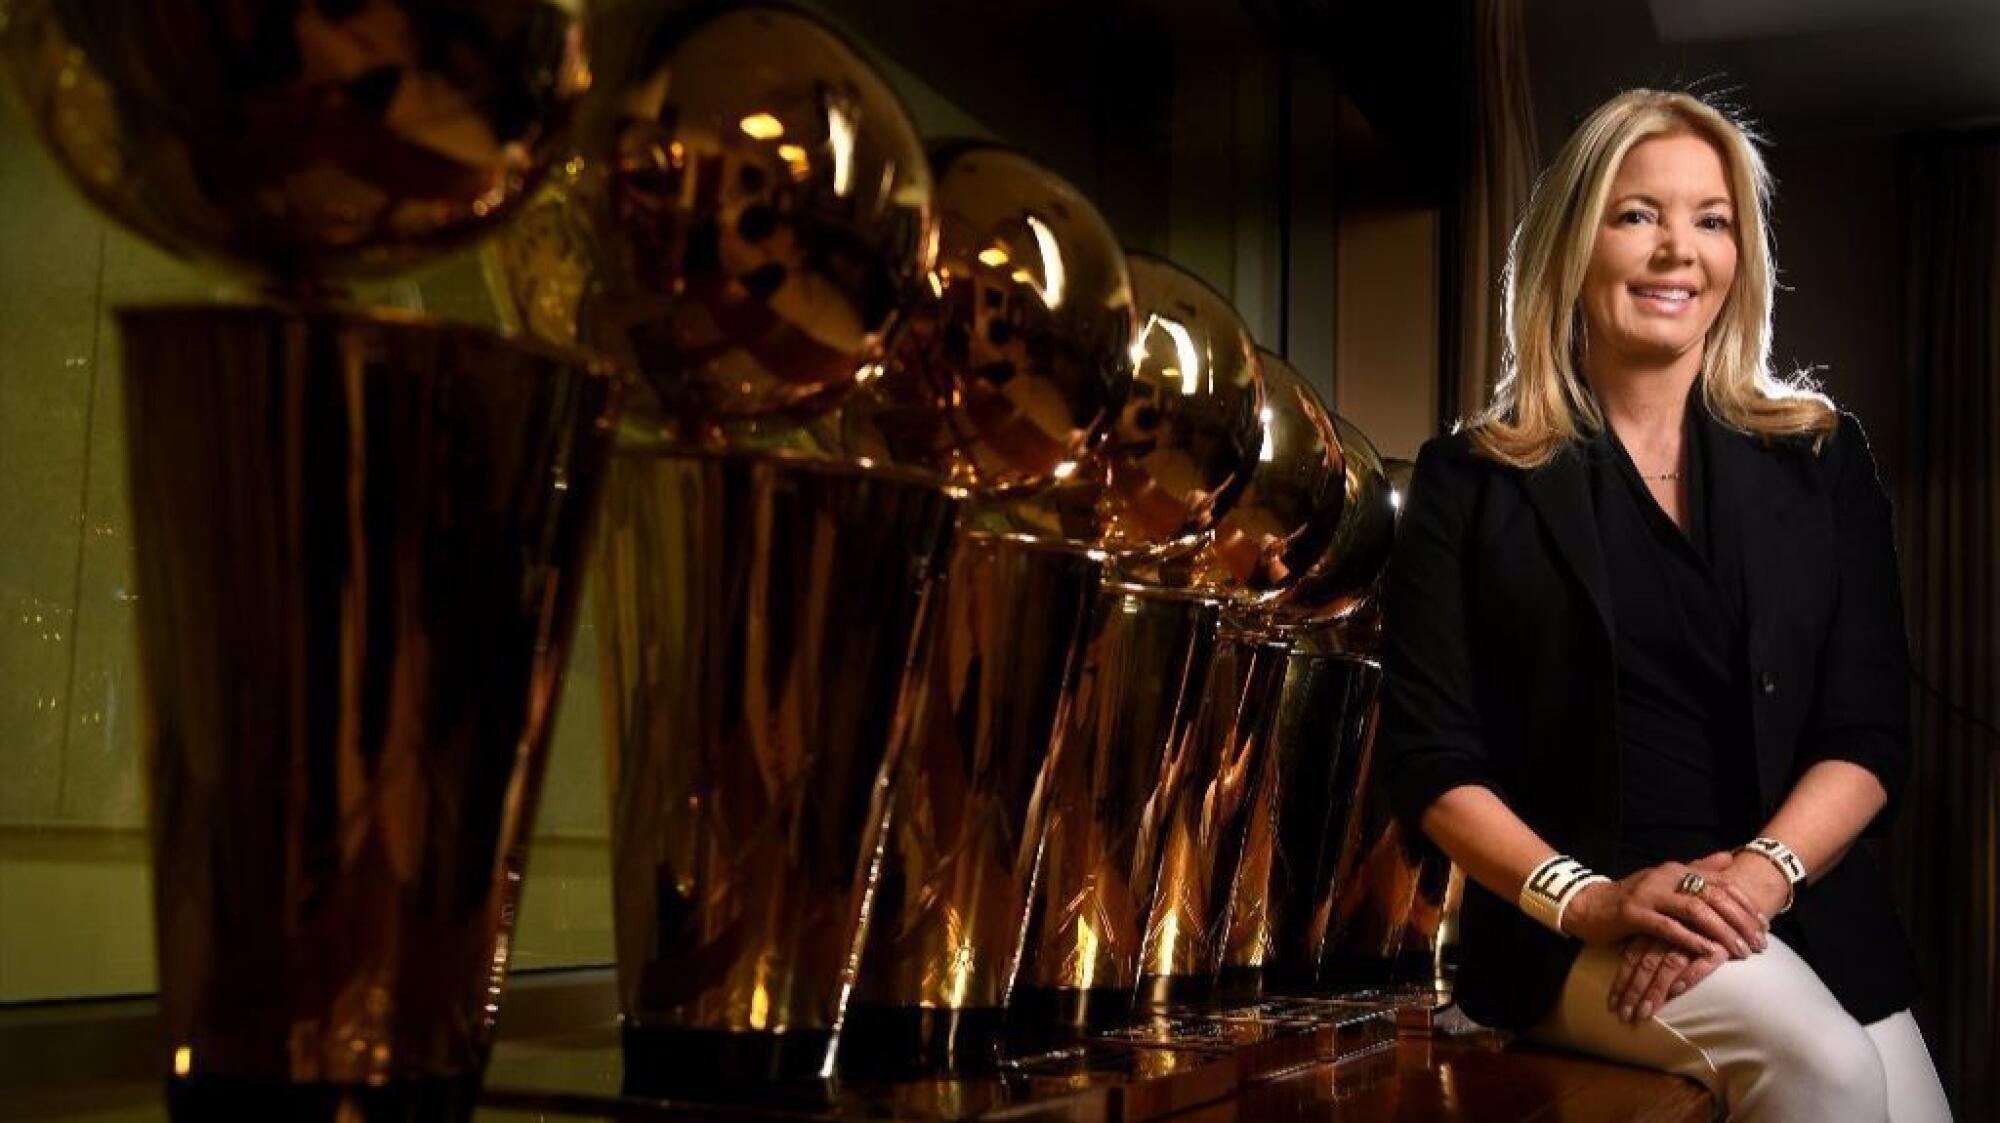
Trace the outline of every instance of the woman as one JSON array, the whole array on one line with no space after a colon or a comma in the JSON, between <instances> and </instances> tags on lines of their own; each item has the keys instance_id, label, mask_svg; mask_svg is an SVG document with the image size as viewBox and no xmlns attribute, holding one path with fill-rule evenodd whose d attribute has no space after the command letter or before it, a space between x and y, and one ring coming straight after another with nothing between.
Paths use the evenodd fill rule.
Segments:
<instances>
[{"instance_id":1,"label":"woman","mask_svg":"<svg viewBox=\"0 0 2000 1123\"><path fill-rule=\"evenodd\" d=\"M1768 367L1773 278L1764 213L1769 184L1760 157L1737 125L1687 94L1630 91L1601 106L1569 141L1536 191L1514 241L1506 286L1508 365L1491 409L1465 430L1427 443L1416 468L1390 573L1380 753L1392 797L1477 883L1464 898L1459 1000L1472 1017L1558 1045L1690 1075L1708 1085L1738 1119L1932 1120L1950 1115L1909 1006L1916 972L1880 875L1857 839L1880 830L1908 764L1907 655L1887 502L1859 426L1815 392L1775 380Z\"/></svg>"}]
</instances>

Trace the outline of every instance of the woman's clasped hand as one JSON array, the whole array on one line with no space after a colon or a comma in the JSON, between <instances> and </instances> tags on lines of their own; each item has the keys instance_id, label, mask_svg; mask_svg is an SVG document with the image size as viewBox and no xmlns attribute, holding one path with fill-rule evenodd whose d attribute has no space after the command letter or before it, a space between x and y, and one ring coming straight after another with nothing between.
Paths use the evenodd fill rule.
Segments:
<instances>
[{"instance_id":1,"label":"woman's clasped hand","mask_svg":"<svg viewBox=\"0 0 2000 1123\"><path fill-rule=\"evenodd\" d=\"M1623 943L1623 962L1607 997L1608 1006L1628 1022L1647 1018L1666 1001L1693 987L1730 959L1744 959L1768 947L1769 919L1777 907L1759 903L1770 891L1755 879L1753 866L1739 866L1724 851L1688 863L1668 862L1637 871L1620 880L1597 885L1580 893L1564 912L1563 930L1588 944Z\"/></svg>"}]
</instances>

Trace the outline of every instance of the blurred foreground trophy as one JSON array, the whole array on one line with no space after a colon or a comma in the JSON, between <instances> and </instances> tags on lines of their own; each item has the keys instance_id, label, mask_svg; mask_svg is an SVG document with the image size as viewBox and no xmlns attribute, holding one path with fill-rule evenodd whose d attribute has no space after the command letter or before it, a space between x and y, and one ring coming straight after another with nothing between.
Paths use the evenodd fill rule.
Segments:
<instances>
[{"instance_id":1,"label":"blurred foreground trophy","mask_svg":"<svg viewBox=\"0 0 2000 1123\"><path fill-rule=\"evenodd\" d=\"M1132 1011L1154 876L1164 835L1164 797L1178 778L1165 773L1170 748L1186 738L1222 608L1218 594L1193 583L1199 552L1250 481L1262 439L1263 380L1257 355L1238 316L1216 292L1167 262L1140 253L1129 256L1139 325L1132 392L1115 424L1103 472L1052 490L1017 519L1056 522L1082 514L1095 520L1098 545L1117 560L1117 579L1107 580L1090 605L1074 692L1034 795L1027 837L1040 853L1009 1017L1025 1027L1073 1028L1122 1018Z\"/></svg>"},{"instance_id":2,"label":"blurred foreground trophy","mask_svg":"<svg viewBox=\"0 0 2000 1123\"><path fill-rule=\"evenodd\" d=\"M1140 1004L1159 1009L1210 998L1234 912L1253 913L1262 907L1262 889L1235 894L1237 866L1267 781L1267 753L1289 642L1266 622L1334 541L1345 498L1344 458L1329 415L1304 377L1275 353L1259 352L1266 391L1259 456L1248 485L1195 559L1187 584L1224 600L1225 608L1206 673L1186 702L1195 714L1181 737L1169 743L1161 770L1158 811L1163 833L1142 952Z\"/></svg>"},{"instance_id":3,"label":"blurred foreground trophy","mask_svg":"<svg viewBox=\"0 0 2000 1123\"><path fill-rule=\"evenodd\" d=\"M502 992L547 733L567 652L581 564L608 452L615 383L601 368L483 331L337 304L338 278L403 269L470 240L511 211L545 169L586 74L569 6L532 0L336 5L201 2L141 6L33 0L0 10L0 61L30 120L84 194L133 230L176 253L227 264L262 283L259 302L119 309L136 560L162 1032L174 1119L455 1120L470 1118Z\"/></svg>"},{"instance_id":4,"label":"blurred foreground trophy","mask_svg":"<svg viewBox=\"0 0 2000 1123\"><path fill-rule=\"evenodd\" d=\"M956 142L933 151L941 250L888 363L837 415L840 446L881 460L926 467L971 488L978 499L967 511L936 606L922 668L925 677L900 755L891 826L863 963L841 1048L842 1072L977 1071L997 1064L1005 1001L1014 979L1024 910L1039 863L1028 816L1051 742L1075 681L1077 640L1102 576L1088 509L1070 524L1010 526L1005 510L1065 481L1105 473L1100 447L1130 388L1134 313L1125 255L1097 210L1073 187L1016 152L986 144Z\"/></svg>"},{"instance_id":5,"label":"blurred foreground trophy","mask_svg":"<svg viewBox=\"0 0 2000 1123\"><path fill-rule=\"evenodd\" d=\"M1394 523L1393 495L1372 443L1356 428L1336 415L1332 420L1343 456L1346 501L1332 543L1270 616L1270 627L1289 641L1266 768L1236 877L1235 900L1221 972L1226 990L1240 994L1266 989L1294 991L1326 985L1321 968L1344 879L1335 876L1337 862L1348 852L1367 778L1366 760L1380 670L1368 645L1351 637L1366 632L1374 587L1389 555Z\"/></svg>"},{"instance_id":6,"label":"blurred foreground trophy","mask_svg":"<svg viewBox=\"0 0 2000 1123\"><path fill-rule=\"evenodd\" d=\"M898 743L912 714L918 636L956 516L956 493L936 470L813 444L810 426L880 371L904 308L935 254L931 175L910 119L882 79L838 36L796 9L755 6L693 11L665 3L609 3L600 8L591 35L596 84L580 112L577 158L494 254L495 277L524 325L628 361L645 383L621 426L606 499L601 579L618 974L627 1091L637 1096L737 1090L762 1081L826 1077L866 933Z\"/></svg>"}]
</instances>

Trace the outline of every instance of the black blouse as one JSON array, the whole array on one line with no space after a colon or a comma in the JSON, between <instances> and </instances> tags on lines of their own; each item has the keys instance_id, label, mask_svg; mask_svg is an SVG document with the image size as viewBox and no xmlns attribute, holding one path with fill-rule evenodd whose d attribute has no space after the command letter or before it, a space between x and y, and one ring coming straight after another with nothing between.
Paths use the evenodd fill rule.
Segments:
<instances>
[{"instance_id":1,"label":"black blouse","mask_svg":"<svg viewBox=\"0 0 2000 1123\"><path fill-rule=\"evenodd\" d=\"M1622 831L1617 876L1667 860L1688 860L1738 844L1755 832L1755 790L1749 717L1739 684L1745 681L1741 549L1728 519L1712 519L1711 471L1702 426L1694 422L1699 400L1691 401L1684 440L1691 442L1685 531L1674 523L1649 492L1627 452L1608 427L1591 443L1587 459L1590 497L1609 576L1617 677L1616 724L1620 753Z\"/></svg>"}]
</instances>

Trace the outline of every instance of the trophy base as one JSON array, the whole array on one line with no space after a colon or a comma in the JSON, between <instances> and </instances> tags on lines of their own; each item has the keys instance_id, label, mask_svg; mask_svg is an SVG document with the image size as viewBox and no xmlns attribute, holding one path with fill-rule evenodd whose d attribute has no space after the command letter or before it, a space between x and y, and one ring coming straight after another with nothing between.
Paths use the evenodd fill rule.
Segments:
<instances>
[{"instance_id":1,"label":"trophy base","mask_svg":"<svg viewBox=\"0 0 2000 1123\"><path fill-rule=\"evenodd\" d=\"M1010 1036L1057 1038L1117 1027L1134 1017L1134 994L1130 988L1037 988L1015 991L1009 1006Z\"/></svg>"},{"instance_id":2,"label":"trophy base","mask_svg":"<svg viewBox=\"0 0 2000 1123\"><path fill-rule=\"evenodd\" d=\"M1273 996L1244 1006L1215 1012L1211 1017L1222 1022L1252 1023L1283 1030L1304 1031L1313 1036L1318 1061L1340 1063L1394 1044L1400 1022L1400 1008L1392 1001L1355 997Z\"/></svg>"},{"instance_id":3,"label":"trophy base","mask_svg":"<svg viewBox=\"0 0 2000 1123\"><path fill-rule=\"evenodd\" d=\"M856 1006L849 1008L840 1036L838 1066L841 1075L872 1079L897 1079L937 1074L986 1075L999 1070L1008 1037L1007 1011L998 1007L951 1009L928 1007Z\"/></svg>"},{"instance_id":4,"label":"trophy base","mask_svg":"<svg viewBox=\"0 0 2000 1123\"><path fill-rule=\"evenodd\" d=\"M1266 968L1260 967L1230 966L1222 969L1215 982L1213 997L1215 1001L1227 1005L1237 1005L1256 1001L1264 995L1266 990Z\"/></svg>"},{"instance_id":5,"label":"trophy base","mask_svg":"<svg viewBox=\"0 0 2000 1123\"><path fill-rule=\"evenodd\" d=\"M1137 988L1135 1004L1140 1013L1157 1012L1206 1004L1215 997L1215 980L1207 976L1162 975L1143 978Z\"/></svg>"},{"instance_id":6,"label":"trophy base","mask_svg":"<svg viewBox=\"0 0 2000 1123\"><path fill-rule=\"evenodd\" d=\"M1324 980L1318 989L1329 991L1350 991L1360 988L1392 988L1403 989L1430 985L1435 970L1430 953L1426 950L1419 953L1406 953L1392 957L1336 951L1329 953L1321 963L1319 977Z\"/></svg>"},{"instance_id":7,"label":"trophy base","mask_svg":"<svg viewBox=\"0 0 2000 1123\"><path fill-rule=\"evenodd\" d=\"M471 1120L479 1097L480 1076L476 1073L459 1077L422 1079L377 1085L350 1085L311 1083L288 1083L213 1076L168 1079L166 1089L168 1116L174 1123L215 1123L239 1120L270 1120L288 1123L464 1123Z\"/></svg>"},{"instance_id":8,"label":"trophy base","mask_svg":"<svg viewBox=\"0 0 2000 1123\"><path fill-rule=\"evenodd\" d=\"M782 1033L625 1025L620 1032L624 1062L623 1095L644 1098L677 1098L700 1094L727 1094L746 1089L770 1090L773 1085L790 1086L806 1092L828 1079L834 1035L830 1030L789 1030Z\"/></svg>"},{"instance_id":9,"label":"trophy base","mask_svg":"<svg viewBox=\"0 0 2000 1123\"><path fill-rule=\"evenodd\" d=\"M1189 1012L1173 1015L1156 1015L1092 1037L1092 1042L1115 1047L1182 1051L1227 1058L1233 1067L1235 1083L1241 1086L1314 1063L1325 1050L1325 1033L1317 1026L1293 1020L1272 1019L1255 1012Z\"/></svg>"},{"instance_id":10,"label":"trophy base","mask_svg":"<svg viewBox=\"0 0 2000 1123\"><path fill-rule=\"evenodd\" d=\"M1236 1063L1226 1050L1185 1050L1087 1043L1009 1060L1007 1072L1041 1086L1059 1088L1073 1095L1102 1090L1108 1098L1106 1118L1121 1123L1141 1123L1178 1116L1205 1105L1216 1105L1238 1090ZM1091 1102L1079 1098L1064 1119L1085 1120ZM1211 1118L1235 1118L1225 1107Z\"/></svg>"}]
</instances>

